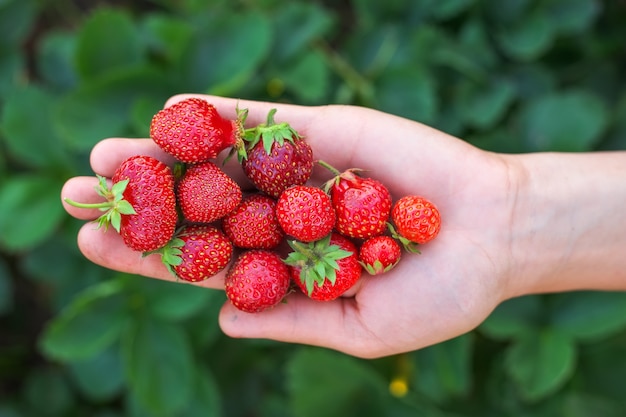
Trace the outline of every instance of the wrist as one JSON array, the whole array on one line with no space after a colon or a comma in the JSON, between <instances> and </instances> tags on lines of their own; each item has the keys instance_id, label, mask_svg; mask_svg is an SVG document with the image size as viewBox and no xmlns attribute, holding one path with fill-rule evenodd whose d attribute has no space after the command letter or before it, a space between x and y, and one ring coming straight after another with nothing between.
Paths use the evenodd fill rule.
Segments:
<instances>
[{"instance_id":1,"label":"wrist","mask_svg":"<svg viewBox=\"0 0 626 417\"><path fill-rule=\"evenodd\" d=\"M510 297L527 294L590 289L595 290L611 290L626 289L626 258L623 254L626 242L626 153L621 152L577 154L541 153L515 156L517 193L512 211L511 246L515 266L507 292Z\"/></svg>"}]
</instances>

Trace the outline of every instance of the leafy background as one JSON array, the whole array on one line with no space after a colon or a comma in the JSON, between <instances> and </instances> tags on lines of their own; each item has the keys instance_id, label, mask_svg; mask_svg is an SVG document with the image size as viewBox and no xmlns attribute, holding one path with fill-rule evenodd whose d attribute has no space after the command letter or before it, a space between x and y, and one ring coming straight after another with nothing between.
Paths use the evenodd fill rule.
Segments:
<instances>
[{"instance_id":1,"label":"leafy background","mask_svg":"<svg viewBox=\"0 0 626 417\"><path fill-rule=\"evenodd\" d=\"M361 360L323 349L257 340L230 340L218 330L216 316L224 293L107 271L86 261L76 249L75 235L81 223L69 218L60 207L59 192L64 181L74 175L90 175L88 151L101 138L115 136L146 137L150 118L170 95L184 91L307 104L347 103L373 107L427 123L491 151L512 152L626 149L626 2L614 0L344 0L340 1L226 0L0 0L0 417L43 416L117 417L308 416L622 416L626 406L626 294L586 292L523 297L505 303L478 329L453 340L415 352L374 360Z\"/></svg>"}]
</instances>

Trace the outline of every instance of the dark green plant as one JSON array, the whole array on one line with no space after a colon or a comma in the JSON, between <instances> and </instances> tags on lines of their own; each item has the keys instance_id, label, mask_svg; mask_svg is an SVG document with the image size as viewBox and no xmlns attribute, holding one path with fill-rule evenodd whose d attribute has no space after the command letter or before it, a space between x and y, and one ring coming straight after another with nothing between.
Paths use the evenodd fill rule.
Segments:
<instances>
[{"instance_id":1,"label":"dark green plant","mask_svg":"<svg viewBox=\"0 0 626 417\"><path fill-rule=\"evenodd\" d=\"M147 137L150 119L171 94L190 92L308 104L345 103L373 107L432 125L486 149L502 152L579 151L626 148L626 50L626 8L622 2L594 0L354 0L350 1L224 0L81 1L3 0L0 9L0 416L177 416L517 416L621 416L626 408L623 386L626 363L626 294L587 292L523 297L504 303L473 333L418 351L370 362L326 350L257 340L230 340L216 326L224 293L107 271L82 258L74 240L81 223L66 216L59 201L63 182L74 175L93 175L88 164L89 149L102 138L116 136Z\"/></svg>"}]
</instances>

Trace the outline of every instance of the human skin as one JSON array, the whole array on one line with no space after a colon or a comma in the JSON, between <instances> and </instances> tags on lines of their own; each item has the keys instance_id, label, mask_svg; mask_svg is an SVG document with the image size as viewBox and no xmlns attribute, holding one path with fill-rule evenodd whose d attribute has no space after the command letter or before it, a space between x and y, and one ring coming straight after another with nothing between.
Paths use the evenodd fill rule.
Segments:
<instances>
[{"instance_id":1,"label":"human skin","mask_svg":"<svg viewBox=\"0 0 626 417\"><path fill-rule=\"evenodd\" d=\"M276 122L288 121L311 144L316 159L322 159L341 170L354 167L366 169L368 175L386 184L395 198L410 194L423 195L435 203L441 212L442 230L436 239L420 247L421 255L406 253L396 268L381 276L363 276L347 295L331 302L316 302L299 293L289 294L288 301L257 315L239 311L227 302L220 311L219 325L230 337L259 338L328 347L359 357L372 358L415 350L456 337L474 329L504 300L528 294L582 290L626 290L626 164L626 152L501 154L481 150L459 139L419 123L370 109L336 105L310 107L202 96L215 105L224 117L236 118L236 106L249 109L248 126L263 122L270 108L277 108ZM126 248L115 231L103 232L87 221L76 238L81 251L90 261L108 268L159 279L174 280L157 255L145 256ZM95 173L109 178L123 159L136 154L152 155L168 163L174 162L149 139L110 138L99 142L91 152L91 165ZM96 177L77 177L67 180L61 197L83 202L100 201L95 191ZM63 205L70 215L86 221L95 219L101 212ZM233 159L224 167L245 189L251 187ZM223 290L225 270L217 275L195 285ZM329 172L316 166L311 182L318 184L329 179ZM181 95L170 98L166 106L189 96Z\"/></svg>"}]
</instances>

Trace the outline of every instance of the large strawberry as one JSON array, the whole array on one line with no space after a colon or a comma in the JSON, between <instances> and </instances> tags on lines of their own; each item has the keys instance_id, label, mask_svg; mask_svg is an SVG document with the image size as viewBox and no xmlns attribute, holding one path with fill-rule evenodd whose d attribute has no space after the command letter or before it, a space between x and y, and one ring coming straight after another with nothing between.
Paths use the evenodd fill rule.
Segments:
<instances>
[{"instance_id":1,"label":"large strawberry","mask_svg":"<svg viewBox=\"0 0 626 417\"><path fill-rule=\"evenodd\" d=\"M349 169L341 173L336 169L323 161L319 161L320 165L325 167L335 174L335 178L327 182L325 188L331 196L337 219L336 227L337 231L349 237L365 239L382 234L386 229L392 205L392 199L389 191L385 185L379 181L372 178L361 177L356 169Z\"/></svg>"},{"instance_id":2,"label":"large strawberry","mask_svg":"<svg viewBox=\"0 0 626 417\"><path fill-rule=\"evenodd\" d=\"M181 231L163 248L156 252L161 254L163 263L177 278L191 282L199 282L211 277L218 273L230 263L233 252L233 246L229 239L217 228L209 225L193 225L185 228Z\"/></svg>"},{"instance_id":3,"label":"large strawberry","mask_svg":"<svg viewBox=\"0 0 626 417\"><path fill-rule=\"evenodd\" d=\"M130 157L123 161L114 173L112 180L112 185L109 189L106 179L100 176L97 192L107 200L103 203L89 204L84 204L65 199L68 203L78 207L89 208L97 208L106 212L97 219L99 226L106 229L109 224L120 233L125 244L132 249L138 251L152 251L165 246L172 237L175 231L177 220L176 202L173 173L169 167L162 162L150 156L143 156L139 155Z\"/></svg>"},{"instance_id":4,"label":"large strawberry","mask_svg":"<svg viewBox=\"0 0 626 417\"><path fill-rule=\"evenodd\" d=\"M285 261L290 267L290 272L293 280L300 289L311 298L318 301L327 301L336 299L347 291L357 282L361 275L362 269L358 261L357 249L352 241L340 234L333 232L332 234L318 241L307 244L295 241L289 242L293 250Z\"/></svg>"},{"instance_id":5,"label":"large strawberry","mask_svg":"<svg viewBox=\"0 0 626 417\"><path fill-rule=\"evenodd\" d=\"M311 146L287 123L275 123L274 116L276 109L272 109L267 116L267 122L246 130L243 139L247 141L246 153L239 155L244 173L258 189L277 199L283 191L293 185L302 185L310 178L313 166L313 152Z\"/></svg>"},{"instance_id":6,"label":"large strawberry","mask_svg":"<svg viewBox=\"0 0 626 417\"><path fill-rule=\"evenodd\" d=\"M264 250L250 250L242 253L228 271L225 281L225 289L227 297L236 308L249 313L257 313L277 305L287 295L290 284L290 276L288 268L275 252Z\"/></svg>"},{"instance_id":7,"label":"large strawberry","mask_svg":"<svg viewBox=\"0 0 626 417\"><path fill-rule=\"evenodd\" d=\"M200 164L189 166L179 181L177 188L178 203L185 218L191 222L210 223L223 217L235 208L242 200L242 191L238 184L213 162L209 161Z\"/></svg>"},{"instance_id":8,"label":"large strawberry","mask_svg":"<svg viewBox=\"0 0 626 417\"><path fill-rule=\"evenodd\" d=\"M427 199L421 196L409 195L401 198L395 203L392 209L391 216L397 230L392 230L405 246L412 244L410 243L423 244L429 242L437 236L441 228L441 216L439 211L435 205Z\"/></svg>"},{"instance_id":9,"label":"large strawberry","mask_svg":"<svg viewBox=\"0 0 626 417\"><path fill-rule=\"evenodd\" d=\"M365 240L359 249L359 262L370 275L378 275L389 271L397 265L401 258L401 248L397 241L391 237L386 235L379 235Z\"/></svg>"},{"instance_id":10,"label":"large strawberry","mask_svg":"<svg viewBox=\"0 0 626 417\"><path fill-rule=\"evenodd\" d=\"M234 146L240 141L241 129L239 120L230 120L221 116L213 105L200 98L188 98L162 110L155 114L151 122L150 135L154 142L166 152L172 155L181 162L190 163L199 163L216 157L222 150Z\"/></svg>"},{"instance_id":11,"label":"large strawberry","mask_svg":"<svg viewBox=\"0 0 626 417\"><path fill-rule=\"evenodd\" d=\"M318 240L328 235L332 230L335 224L335 215L330 198L322 189L311 186L301 185L291 187L287 189L282 193L277 201L276 208L276 214L280 225L287 235L289 235L303 242L310 242Z\"/></svg>"},{"instance_id":12,"label":"large strawberry","mask_svg":"<svg viewBox=\"0 0 626 417\"><path fill-rule=\"evenodd\" d=\"M272 198L268 196L260 194L254 194L244 197L241 203L231 212L224 217L222 223L223 230L236 247L250 249L272 249L278 246L284 237L284 233L279 224L276 214L276 201Z\"/></svg>"}]
</instances>

